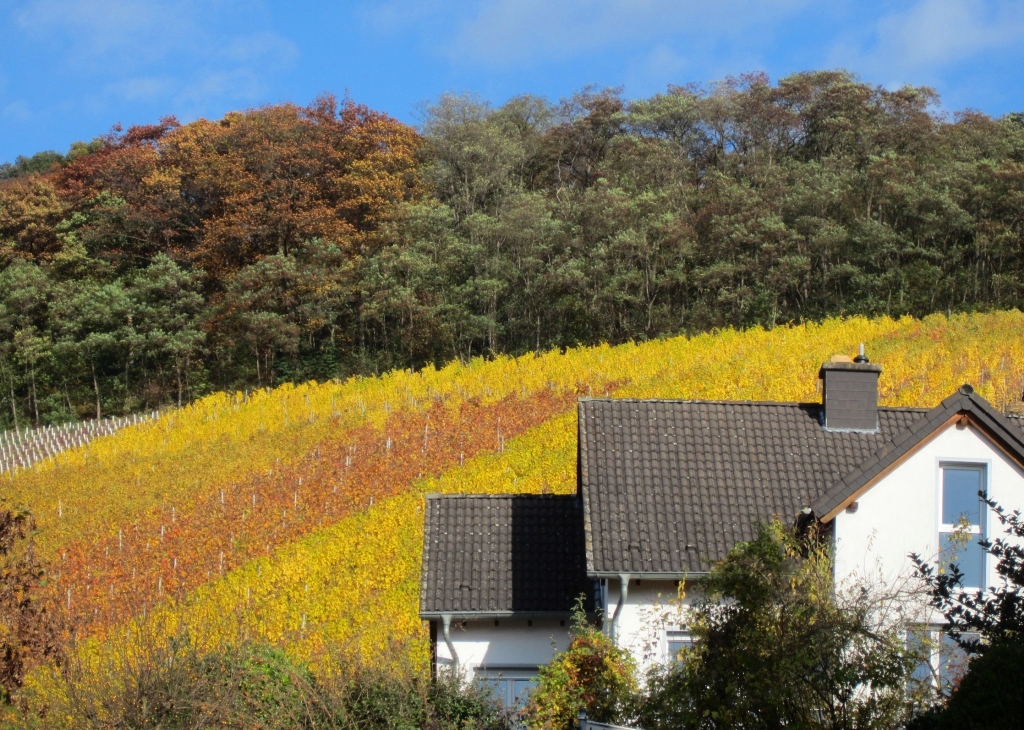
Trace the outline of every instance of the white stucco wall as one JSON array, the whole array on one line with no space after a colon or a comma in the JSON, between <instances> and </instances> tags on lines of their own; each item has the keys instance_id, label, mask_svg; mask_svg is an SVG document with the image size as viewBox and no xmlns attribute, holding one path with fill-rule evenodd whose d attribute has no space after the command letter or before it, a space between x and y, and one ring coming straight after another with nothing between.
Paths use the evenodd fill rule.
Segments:
<instances>
[{"instance_id":1,"label":"white stucco wall","mask_svg":"<svg viewBox=\"0 0 1024 730\"><path fill-rule=\"evenodd\" d=\"M450 630L450 637L459 661L460 670L464 672L467 680L472 680L477 668L537 667L549 663L554 654L567 648L569 641L569 619L538 618L534 619L510 618L499 619L496 627L494 619L462 622L453 620ZM441 625L438 621L436 652L439 666L449 665L453 659L444 639Z\"/></svg>"},{"instance_id":2,"label":"white stucco wall","mask_svg":"<svg viewBox=\"0 0 1024 730\"><path fill-rule=\"evenodd\" d=\"M898 584L913 575L913 566L907 555L913 552L930 559L937 559L939 543L941 464L949 462L986 464L989 495L1010 511L1024 507L1024 472L982 433L971 426L960 428L950 425L857 499L857 512L841 511L835 518L836 569L837 586L860 580L883 580L890 584ZM982 527L987 537L1002 536L1002 527L990 510L985 510ZM987 586L997 583L993 561L989 557L986 561Z\"/></svg>"},{"instance_id":3,"label":"white stucco wall","mask_svg":"<svg viewBox=\"0 0 1024 730\"><path fill-rule=\"evenodd\" d=\"M669 660L665 631L680 629L687 606L694 600L692 583L686 585L683 596L680 600L677 581L661 581L635 578L630 580L630 586L617 623L616 642L618 646L628 649L636 661L640 676L644 675L649 667L655 663L663 664ZM605 599L606 631L610 631L610 623L619 601L620 591L620 580L613 578L606 580L603 592Z\"/></svg>"}]
</instances>

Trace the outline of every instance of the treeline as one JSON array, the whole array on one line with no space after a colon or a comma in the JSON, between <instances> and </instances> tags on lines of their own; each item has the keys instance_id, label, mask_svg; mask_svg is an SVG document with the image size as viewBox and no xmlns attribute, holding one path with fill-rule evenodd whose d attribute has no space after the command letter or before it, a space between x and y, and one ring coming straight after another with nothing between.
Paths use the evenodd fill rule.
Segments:
<instances>
[{"instance_id":1,"label":"treeline","mask_svg":"<svg viewBox=\"0 0 1024 730\"><path fill-rule=\"evenodd\" d=\"M181 126L173 118L74 146L68 155L45 153L0 168L0 334L5 424L66 420L182 402L210 390L249 388L291 379L327 378L483 355L654 337L726 326L765 325L845 314L916 314L1022 306L1024 284L1024 115L939 114L937 95L927 88L882 89L860 82L843 71L793 75L773 85L761 74L707 87L674 87L651 98L627 101L618 90L586 89L557 104L526 95L495 109L470 96L446 96L424 107L420 132L365 108L325 96L306 108L282 104Z\"/></svg>"}]
</instances>

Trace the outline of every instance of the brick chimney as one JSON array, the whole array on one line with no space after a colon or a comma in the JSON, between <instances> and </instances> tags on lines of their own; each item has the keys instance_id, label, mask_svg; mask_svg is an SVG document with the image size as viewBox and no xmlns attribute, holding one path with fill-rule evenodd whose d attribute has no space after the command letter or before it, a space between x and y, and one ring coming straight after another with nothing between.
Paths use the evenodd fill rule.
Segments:
<instances>
[{"instance_id":1,"label":"brick chimney","mask_svg":"<svg viewBox=\"0 0 1024 730\"><path fill-rule=\"evenodd\" d=\"M853 360L843 355L833 356L831 360L822 364L818 377L823 381L822 420L826 431L878 432L878 382L881 366L869 362L861 344L859 356Z\"/></svg>"}]
</instances>

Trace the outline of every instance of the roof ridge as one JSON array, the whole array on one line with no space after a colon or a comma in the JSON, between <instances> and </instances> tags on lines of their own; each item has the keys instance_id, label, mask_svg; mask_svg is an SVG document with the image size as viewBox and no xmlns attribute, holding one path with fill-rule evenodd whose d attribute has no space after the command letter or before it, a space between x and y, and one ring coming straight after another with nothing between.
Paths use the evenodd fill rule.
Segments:
<instances>
[{"instance_id":1,"label":"roof ridge","mask_svg":"<svg viewBox=\"0 0 1024 730\"><path fill-rule=\"evenodd\" d=\"M809 407L823 407L821 402L791 401L751 400L722 400L700 399L670 398L624 398L602 397L580 397L577 402L645 403L697 404L720 405L753 406L783 406L800 408ZM932 408L916 406L878 406L879 410L899 412L916 412L927 413Z\"/></svg>"},{"instance_id":2,"label":"roof ridge","mask_svg":"<svg viewBox=\"0 0 1024 730\"><path fill-rule=\"evenodd\" d=\"M542 498L546 499L555 498L563 499L576 498L578 494L574 493L568 494L536 493L447 493L431 492L424 495L425 499L455 499L478 498Z\"/></svg>"}]
</instances>

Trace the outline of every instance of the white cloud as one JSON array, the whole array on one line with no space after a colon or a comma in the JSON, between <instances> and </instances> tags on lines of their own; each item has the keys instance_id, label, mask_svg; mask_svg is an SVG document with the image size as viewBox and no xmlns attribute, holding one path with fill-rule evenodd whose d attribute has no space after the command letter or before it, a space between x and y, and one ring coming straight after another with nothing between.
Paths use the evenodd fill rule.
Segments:
<instances>
[{"instance_id":1,"label":"white cloud","mask_svg":"<svg viewBox=\"0 0 1024 730\"><path fill-rule=\"evenodd\" d=\"M862 73L888 78L893 86L921 74L935 74L982 54L1003 51L1019 55L1024 45L1024 2L1016 0L919 0L906 10L888 14L878 19L867 38L855 39L847 38L836 45L831 54L833 62L856 68Z\"/></svg>"},{"instance_id":2,"label":"white cloud","mask_svg":"<svg viewBox=\"0 0 1024 730\"><path fill-rule=\"evenodd\" d=\"M454 56L468 55L476 60L496 66L524 65L557 57L569 57L609 47L637 47L670 38L677 42L688 39L704 39L711 35L726 39L748 33L752 27L779 25L797 10L812 4L812 0L721 0L713 4L694 0L565 0L559 3L548 0L496 0L483 5L477 14L461 23L451 51Z\"/></svg>"},{"instance_id":3,"label":"white cloud","mask_svg":"<svg viewBox=\"0 0 1024 730\"><path fill-rule=\"evenodd\" d=\"M219 0L213 3L201 0L30 0L13 14L17 29L40 43L49 44L71 69L99 72L113 81L103 86L106 93L132 100L182 94L191 98L205 90L235 98L250 98L254 79L291 67L299 54L295 43L269 30L247 30L248 19L259 14L260 0Z\"/></svg>"},{"instance_id":4,"label":"white cloud","mask_svg":"<svg viewBox=\"0 0 1024 730\"><path fill-rule=\"evenodd\" d=\"M164 96L176 87L177 83L174 79L168 76L157 76L153 77L138 77L130 78L108 85L105 90L110 94L128 100L147 100L156 99Z\"/></svg>"},{"instance_id":5,"label":"white cloud","mask_svg":"<svg viewBox=\"0 0 1024 730\"><path fill-rule=\"evenodd\" d=\"M54 41L78 58L99 58L111 55L133 57L136 62L156 59L174 48L189 44L189 38L194 32L190 2L147 2L143 0L32 0L15 14L16 25L25 33L37 39Z\"/></svg>"},{"instance_id":6,"label":"white cloud","mask_svg":"<svg viewBox=\"0 0 1024 730\"><path fill-rule=\"evenodd\" d=\"M33 116L32 110L26 102L22 100L18 100L4 106L0 111L0 117L19 122L25 122L31 120Z\"/></svg>"},{"instance_id":7,"label":"white cloud","mask_svg":"<svg viewBox=\"0 0 1024 730\"><path fill-rule=\"evenodd\" d=\"M452 11L468 3L448 0L388 0L384 2L374 2L359 8L359 14L364 22L376 31L386 33L427 21L445 15L450 15Z\"/></svg>"},{"instance_id":8,"label":"white cloud","mask_svg":"<svg viewBox=\"0 0 1024 730\"><path fill-rule=\"evenodd\" d=\"M240 62L268 61L278 65L290 65L295 62L299 54L298 49L294 43L275 33L264 31L232 39L224 48L224 56Z\"/></svg>"},{"instance_id":9,"label":"white cloud","mask_svg":"<svg viewBox=\"0 0 1024 730\"><path fill-rule=\"evenodd\" d=\"M260 75L245 67L229 71L208 73L189 80L182 85L175 98L178 107L200 109L209 98L251 101L259 98L268 90Z\"/></svg>"}]
</instances>

